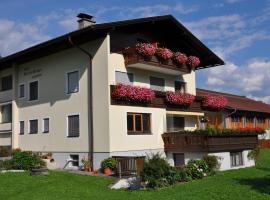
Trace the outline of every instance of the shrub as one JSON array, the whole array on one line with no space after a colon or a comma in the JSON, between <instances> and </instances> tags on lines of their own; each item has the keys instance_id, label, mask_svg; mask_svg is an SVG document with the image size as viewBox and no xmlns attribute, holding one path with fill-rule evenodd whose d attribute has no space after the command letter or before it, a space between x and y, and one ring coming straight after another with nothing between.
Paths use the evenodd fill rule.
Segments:
<instances>
[{"instance_id":1,"label":"shrub","mask_svg":"<svg viewBox=\"0 0 270 200\"><path fill-rule=\"evenodd\" d=\"M257 159L260 153L260 147L259 149L258 147L254 149L249 152L247 156L249 159L253 159L255 163L256 166L257 164Z\"/></svg>"},{"instance_id":2,"label":"shrub","mask_svg":"<svg viewBox=\"0 0 270 200\"><path fill-rule=\"evenodd\" d=\"M21 152L21 149L20 148L17 148L13 149L11 154L13 155L19 152Z\"/></svg>"},{"instance_id":3,"label":"shrub","mask_svg":"<svg viewBox=\"0 0 270 200\"><path fill-rule=\"evenodd\" d=\"M189 178L196 179L200 179L204 177L209 171L209 169L205 161L203 160L189 160L188 164L187 165L187 174L191 177Z\"/></svg>"},{"instance_id":4,"label":"shrub","mask_svg":"<svg viewBox=\"0 0 270 200\"><path fill-rule=\"evenodd\" d=\"M162 158L160 154L155 154L150 157L148 157L144 164L144 165L140 174L140 175L142 182L146 183L146 187L151 188L155 188L162 187L175 184L176 182L180 180L180 177L178 172L175 168L170 166L168 162L163 158Z\"/></svg>"},{"instance_id":5,"label":"shrub","mask_svg":"<svg viewBox=\"0 0 270 200\"><path fill-rule=\"evenodd\" d=\"M106 168L115 169L117 165L117 161L111 157L104 159L101 163L101 168L104 169Z\"/></svg>"},{"instance_id":6,"label":"shrub","mask_svg":"<svg viewBox=\"0 0 270 200\"><path fill-rule=\"evenodd\" d=\"M34 154L30 151L21 151L23 152L18 152L13 155L12 159L11 159L9 164L12 166L12 169L26 170L30 170L30 169L46 167L46 163L38 156Z\"/></svg>"},{"instance_id":7,"label":"shrub","mask_svg":"<svg viewBox=\"0 0 270 200\"><path fill-rule=\"evenodd\" d=\"M214 172L220 167L219 162L219 157L214 155L207 155L203 157L203 159L207 165L210 173L213 173Z\"/></svg>"},{"instance_id":8,"label":"shrub","mask_svg":"<svg viewBox=\"0 0 270 200\"><path fill-rule=\"evenodd\" d=\"M191 178L190 177L188 174L187 169L186 167L181 167L179 168L178 166L177 170L179 175L179 181L182 182L186 182L190 181Z\"/></svg>"}]
</instances>

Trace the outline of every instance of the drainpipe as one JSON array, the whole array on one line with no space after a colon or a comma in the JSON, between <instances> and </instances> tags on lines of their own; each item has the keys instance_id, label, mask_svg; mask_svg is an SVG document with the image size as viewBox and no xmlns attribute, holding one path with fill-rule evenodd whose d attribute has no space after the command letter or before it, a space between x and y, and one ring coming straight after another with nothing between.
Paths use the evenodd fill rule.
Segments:
<instances>
[{"instance_id":1,"label":"drainpipe","mask_svg":"<svg viewBox=\"0 0 270 200\"><path fill-rule=\"evenodd\" d=\"M94 159L93 150L93 96L92 71L92 61L93 57L88 51L77 45L73 42L71 36L69 36L68 39L70 44L81 51L82 52L89 57L89 62L88 75L87 73L88 79L88 84L89 88L87 97L88 99L88 132L90 141L89 150L89 159L91 163L92 168L93 166L93 157Z\"/></svg>"}]
</instances>

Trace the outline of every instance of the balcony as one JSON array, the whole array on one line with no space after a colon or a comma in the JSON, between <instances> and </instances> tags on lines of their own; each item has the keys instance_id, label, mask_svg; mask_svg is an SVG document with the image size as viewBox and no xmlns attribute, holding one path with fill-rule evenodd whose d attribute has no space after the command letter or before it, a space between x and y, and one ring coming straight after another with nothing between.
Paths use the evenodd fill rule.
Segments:
<instances>
[{"instance_id":1,"label":"balcony","mask_svg":"<svg viewBox=\"0 0 270 200\"><path fill-rule=\"evenodd\" d=\"M125 59L125 64L127 68L135 68L145 70L152 71L165 74L174 75L178 75L190 73L190 69L185 65L179 66L177 65L171 60L165 63L160 61L156 56L152 56L151 58L147 59L144 57L138 54L137 53L135 48L128 48L121 51Z\"/></svg>"},{"instance_id":2,"label":"balcony","mask_svg":"<svg viewBox=\"0 0 270 200\"><path fill-rule=\"evenodd\" d=\"M12 101L13 95L13 90L12 89L10 90L0 91L0 103L2 103Z\"/></svg>"},{"instance_id":3,"label":"balcony","mask_svg":"<svg viewBox=\"0 0 270 200\"><path fill-rule=\"evenodd\" d=\"M12 129L12 123L10 122L8 123L0 123L0 134L3 133L10 132Z\"/></svg>"},{"instance_id":4,"label":"balcony","mask_svg":"<svg viewBox=\"0 0 270 200\"><path fill-rule=\"evenodd\" d=\"M171 132L169 133L164 133L162 136L164 144L165 151L177 151L184 152L182 151L195 152L215 152L228 151L248 149L252 149L256 147L258 143L258 135L254 134L255 135L238 135L210 136L202 135L182 134L175 132Z\"/></svg>"}]
</instances>

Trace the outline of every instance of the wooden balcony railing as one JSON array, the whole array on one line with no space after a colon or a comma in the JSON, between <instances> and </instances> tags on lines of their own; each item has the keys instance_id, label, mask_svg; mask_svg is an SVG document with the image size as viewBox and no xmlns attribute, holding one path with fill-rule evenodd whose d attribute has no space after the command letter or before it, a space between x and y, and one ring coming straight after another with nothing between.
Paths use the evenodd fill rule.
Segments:
<instances>
[{"instance_id":1,"label":"wooden balcony railing","mask_svg":"<svg viewBox=\"0 0 270 200\"><path fill-rule=\"evenodd\" d=\"M171 59L166 62L161 61L155 56L149 57L151 58L146 58L142 56L137 53L135 47L131 47L126 49L122 50L122 53L125 59L125 63L126 67L133 67L147 70L160 72L168 74L177 74L190 73L190 69L188 66L184 65L179 66L171 60ZM148 66L153 66L151 67Z\"/></svg>"},{"instance_id":2,"label":"wooden balcony railing","mask_svg":"<svg viewBox=\"0 0 270 200\"><path fill-rule=\"evenodd\" d=\"M190 134L190 135L186 134L182 134L175 132L173 133L165 133L161 136L163 137L165 151L177 151L200 152L213 152L239 150L247 149L251 149L255 148L258 144L258 137L256 134L252 135L240 135L218 136L210 136Z\"/></svg>"}]
</instances>

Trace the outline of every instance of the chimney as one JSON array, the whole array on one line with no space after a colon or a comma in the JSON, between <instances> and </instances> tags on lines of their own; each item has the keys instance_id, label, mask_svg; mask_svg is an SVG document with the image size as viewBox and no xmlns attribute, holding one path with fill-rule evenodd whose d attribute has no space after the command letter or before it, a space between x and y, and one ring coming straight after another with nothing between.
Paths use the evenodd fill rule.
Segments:
<instances>
[{"instance_id":1,"label":"chimney","mask_svg":"<svg viewBox=\"0 0 270 200\"><path fill-rule=\"evenodd\" d=\"M90 26L96 23L96 21L95 21L93 16L83 13L80 13L76 16L80 19L77 20L78 24L78 28L81 29L85 28L86 27Z\"/></svg>"}]
</instances>

